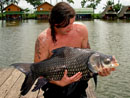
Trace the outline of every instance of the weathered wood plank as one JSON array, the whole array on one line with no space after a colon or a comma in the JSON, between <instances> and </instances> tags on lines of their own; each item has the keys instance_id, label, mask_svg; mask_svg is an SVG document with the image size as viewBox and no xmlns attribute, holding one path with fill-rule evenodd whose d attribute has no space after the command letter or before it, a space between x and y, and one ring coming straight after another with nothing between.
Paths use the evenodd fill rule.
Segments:
<instances>
[{"instance_id":1,"label":"weathered wood plank","mask_svg":"<svg viewBox=\"0 0 130 98\"><path fill-rule=\"evenodd\" d=\"M14 84L9 91L5 96L5 98L18 98L20 93L20 89L24 79L24 74L23 76L22 72Z\"/></svg>"},{"instance_id":2,"label":"weathered wood plank","mask_svg":"<svg viewBox=\"0 0 130 98\"><path fill-rule=\"evenodd\" d=\"M0 96L3 98L4 98L5 94L6 96L7 94L10 90L20 75L21 73L22 72L18 71L15 69L10 75L6 81L1 85L0 90Z\"/></svg>"},{"instance_id":3,"label":"weathered wood plank","mask_svg":"<svg viewBox=\"0 0 130 98\"><path fill-rule=\"evenodd\" d=\"M14 70L13 68L3 68L0 72L0 88L2 86L5 81L9 78L11 74Z\"/></svg>"},{"instance_id":4,"label":"weathered wood plank","mask_svg":"<svg viewBox=\"0 0 130 98\"><path fill-rule=\"evenodd\" d=\"M87 94L87 98L96 98L93 88L92 81L90 79L88 83L88 88L86 90Z\"/></svg>"}]
</instances>

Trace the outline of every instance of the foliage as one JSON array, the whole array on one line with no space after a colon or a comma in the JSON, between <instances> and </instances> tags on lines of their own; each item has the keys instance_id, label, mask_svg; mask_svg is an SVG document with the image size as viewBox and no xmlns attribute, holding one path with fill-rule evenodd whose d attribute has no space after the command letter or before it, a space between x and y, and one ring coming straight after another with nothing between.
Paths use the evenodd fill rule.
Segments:
<instances>
[{"instance_id":1,"label":"foliage","mask_svg":"<svg viewBox=\"0 0 130 98\"><path fill-rule=\"evenodd\" d=\"M121 9L122 5L120 2L120 0L118 0L118 3L116 4L113 3L115 2L110 0L108 1L107 1L106 5L107 3L106 7L107 6L111 5L116 12L117 12Z\"/></svg>"},{"instance_id":2,"label":"foliage","mask_svg":"<svg viewBox=\"0 0 130 98\"><path fill-rule=\"evenodd\" d=\"M43 3L43 0L26 0L27 2L28 3L29 3L35 7Z\"/></svg>"},{"instance_id":3,"label":"foliage","mask_svg":"<svg viewBox=\"0 0 130 98\"><path fill-rule=\"evenodd\" d=\"M101 14L92 14L93 19L101 19Z\"/></svg>"},{"instance_id":4,"label":"foliage","mask_svg":"<svg viewBox=\"0 0 130 98\"><path fill-rule=\"evenodd\" d=\"M95 9L96 7L97 6L93 3L91 3L86 7L93 8Z\"/></svg>"},{"instance_id":5,"label":"foliage","mask_svg":"<svg viewBox=\"0 0 130 98\"><path fill-rule=\"evenodd\" d=\"M87 0L82 0L81 3L82 8L84 8L85 4L86 4Z\"/></svg>"},{"instance_id":6,"label":"foliage","mask_svg":"<svg viewBox=\"0 0 130 98\"><path fill-rule=\"evenodd\" d=\"M107 4L106 2L107 6L109 5L113 5L115 3L110 0L108 2L107 0Z\"/></svg>"},{"instance_id":7,"label":"foliage","mask_svg":"<svg viewBox=\"0 0 130 98\"><path fill-rule=\"evenodd\" d=\"M121 9L122 5L123 4L118 3L113 6L113 7L116 12L117 12Z\"/></svg>"},{"instance_id":8,"label":"foliage","mask_svg":"<svg viewBox=\"0 0 130 98\"><path fill-rule=\"evenodd\" d=\"M96 7L100 2L102 0L82 0L81 3L82 8L84 8L87 1L88 2L91 3L86 7L91 7L95 9L96 9Z\"/></svg>"},{"instance_id":9,"label":"foliage","mask_svg":"<svg viewBox=\"0 0 130 98\"><path fill-rule=\"evenodd\" d=\"M72 0L66 0L70 3L73 3L74 5L74 1Z\"/></svg>"},{"instance_id":10,"label":"foliage","mask_svg":"<svg viewBox=\"0 0 130 98\"><path fill-rule=\"evenodd\" d=\"M30 11L29 8L27 8L23 10L25 11L23 12L28 13Z\"/></svg>"}]
</instances>

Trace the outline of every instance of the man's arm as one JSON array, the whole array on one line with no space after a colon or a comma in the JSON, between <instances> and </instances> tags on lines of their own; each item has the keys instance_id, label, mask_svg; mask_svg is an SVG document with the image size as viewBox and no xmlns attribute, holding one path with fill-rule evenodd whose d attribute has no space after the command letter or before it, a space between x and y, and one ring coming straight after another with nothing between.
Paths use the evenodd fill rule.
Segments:
<instances>
[{"instance_id":1,"label":"man's arm","mask_svg":"<svg viewBox=\"0 0 130 98\"><path fill-rule=\"evenodd\" d=\"M49 56L49 54L47 42L45 36L41 33L38 37L35 44L35 49L34 62L39 62L43 60L48 58Z\"/></svg>"}]
</instances>

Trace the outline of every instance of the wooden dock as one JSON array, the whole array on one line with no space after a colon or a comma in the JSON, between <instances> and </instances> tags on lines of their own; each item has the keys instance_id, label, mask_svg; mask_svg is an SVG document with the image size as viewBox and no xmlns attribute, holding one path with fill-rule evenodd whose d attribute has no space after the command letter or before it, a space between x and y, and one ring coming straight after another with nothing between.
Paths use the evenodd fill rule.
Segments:
<instances>
[{"instance_id":1,"label":"wooden dock","mask_svg":"<svg viewBox=\"0 0 130 98\"><path fill-rule=\"evenodd\" d=\"M37 92L31 92L31 91L25 96L19 96L20 92L20 89L25 77L25 75L16 69L12 68L0 68L0 98L44 98L43 95L43 91L40 91L39 95L37 90ZM86 91L87 91L88 98L96 98L93 91L91 82L89 80L89 86Z\"/></svg>"}]
</instances>

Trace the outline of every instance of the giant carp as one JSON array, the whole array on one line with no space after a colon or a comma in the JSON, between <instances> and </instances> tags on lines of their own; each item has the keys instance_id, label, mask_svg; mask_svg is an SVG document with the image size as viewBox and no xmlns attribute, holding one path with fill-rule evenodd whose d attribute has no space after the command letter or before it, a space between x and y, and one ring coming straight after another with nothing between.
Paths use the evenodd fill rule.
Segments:
<instances>
[{"instance_id":1,"label":"giant carp","mask_svg":"<svg viewBox=\"0 0 130 98\"><path fill-rule=\"evenodd\" d=\"M26 95L31 88L35 81L41 76L43 76L45 80L43 81L46 82L42 84L44 84L49 81L54 80L61 80L62 76L63 77L65 69L67 69L68 73L67 74L68 76L72 76L78 72L82 72L82 76L81 80L88 80L93 77L93 75L97 73L102 71L103 68L113 68L117 66L118 66L118 64L114 56L105 55L105 54L91 50L92 49L85 49L69 47L60 47L62 48L58 48L52 51L53 55L49 58L37 63L16 63L11 65L13 66L22 72L25 73L26 76L21 88L21 95Z\"/></svg>"}]
</instances>

